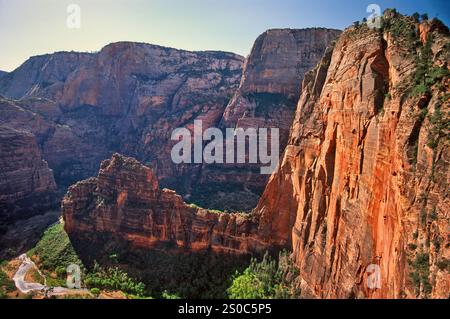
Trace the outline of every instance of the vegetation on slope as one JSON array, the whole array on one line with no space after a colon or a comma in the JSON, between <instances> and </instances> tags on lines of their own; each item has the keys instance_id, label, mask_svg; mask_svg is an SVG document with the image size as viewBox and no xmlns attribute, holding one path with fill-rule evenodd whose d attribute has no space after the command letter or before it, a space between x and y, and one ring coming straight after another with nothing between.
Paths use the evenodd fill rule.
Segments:
<instances>
[{"instance_id":1,"label":"vegetation on slope","mask_svg":"<svg viewBox=\"0 0 450 319\"><path fill-rule=\"evenodd\" d=\"M295 266L288 252L284 251L279 254L279 261L273 260L267 252L260 263L256 259L252 259L250 265L242 273L236 272L232 284L227 290L229 298L234 299L292 299L300 297L300 290L298 287L299 271Z\"/></svg>"},{"instance_id":2,"label":"vegetation on slope","mask_svg":"<svg viewBox=\"0 0 450 319\"><path fill-rule=\"evenodd\" d=\"M72 245L68 236L64 230L64 226L63 223L57 223L48 228L44 233L41 239L34 248L27 253L37 264L46 278L49 286L66 286L66 269L71 264L76 264L82 267L82 263L78 257Z\"/></svg>"},{"instance_id":3,"label":"vegetation on slope","mask_svg":"<svg viewBox=\"0 0 450 319\"><path fill-rule=\"evenodd\" d=\"M145 295L145 286L142 282L138 282L132 278L125 272L116 267L110 268L102 268L96 263L92 272L89 272L86 276L84 281L87 287L91 289L95 294L95 291L100 291L100 289L109 290L119 290L129 294L135 295L140 297Z\"/></svg>"},{"instance_id":4,"label":"vegetation on slope","mask_svg":"<svg viewBox=\"0 0 450 319\"><path fill-rule=\"evenodd\" d=\"M1 268L0 271L0 299L7 298L7 294L15 290L15 285L14 283Z\"/></svg>"}]
</instances>

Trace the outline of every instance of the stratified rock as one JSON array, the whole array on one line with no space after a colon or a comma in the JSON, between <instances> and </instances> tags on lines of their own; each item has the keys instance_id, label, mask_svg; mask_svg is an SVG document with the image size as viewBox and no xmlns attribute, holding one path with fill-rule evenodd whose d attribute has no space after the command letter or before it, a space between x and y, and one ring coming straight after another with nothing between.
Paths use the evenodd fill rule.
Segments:
<instances>
[{"instance_id":1,"label":"stratified rock","mask_svg":"<svg viewBox=\"0 0 450 319\"><path fill-rule=\"evenodd\" d=\"M192 252L211 251L217 253L245 254L251 251L260 251L267 247L256 240L255 225L248 215L222 213L203 209L185 203L182 198L173 191L166 189L159 189L158 182L152 170L134 159L114 154L110 160L103 161L98 176L78 183L70 187L62 202L62 210L66 231L74 242L75 248L91 243L101 247L108 244L102 239L106 235L112 235L114 239L128 243L134 249L152 249L165 248L169 251L173 250L179 252L188 251Z\"/></svg>"},{"instance_id":2,"label":"stratified rock","mask_svg":"<svg viewBox=\"0 0 450 319\"><path fill-rule=\"evenodd\" d=\"M0 254L2 258L8 255L15 254L24 249L31 242L38 239L39 235L52 220L51 216L46 215L41 219L37 218L33 219L33 225L25 225L24 221L38 215L45 215L48 211L56 208L57 204L55 192L56 188L52 172L48 167L47 163L41 159L41 155L34 135L25 131L20 131L0 125L0 172L1 176L0 183Z\"/></svg>"},{"instance_id":3,"label":"stratified rock","mask_svg":"<svg viewBox=\"0 0 450 319\"><path fill-rule=\"evenodd\" d=\"M450 276L448 271L449 245L449 134L449 77L448 29L437 28L428 35L428 44L420 42L414 19L387 12L383 32L369 29L364 25L346 30L315 70L306 76L288 144L279 170L272 176L255 212L259 221L259 233L264 241L292 247L302 278L302 294L307 297L334 298L349 298L358 297L381 298L426 297L449 298ZM377 287L368 285L369 273L380 268L381 285ZM429 88L424 90L421 85L424 75L433 73L438 75L427 81Z\"/></svg>"},{"instance_id":4,"label":"stratified rock","mask_svg":"<svg viewBox=\"0 0 450 319\"><path fill-rule=\"evenodd\" d=\"M225 109L221 122L221 128L278 128L280 135L280 155L285 148L300 92L300 84L306 72L314 68L324 54L326 48L342 31L322 28L310 28L308 29L276 29L268 30L258 37L249 56L246 61L240 86ZM193 200L209 206L223 207L224 205L231 209L245 209L249 210L254 207L268 180L268 175L261 175L259 167L267 165L253 164L223 164L225 165L204 166L193 193ZM216 190L209 193L204 192L205 189Z\"/></svg>"},{"instance_id":5,"label":"stratified rock","mask_svg":"<svg viewBox=\"0 0 450 319\"><path fill-rule=\"evenodd\" d=\"M199 171L200 165L174 165L170 159L170 151L175 142L170 140L173 129L186 126L196 119L202 119L204 128L218 125L228 100L238 86L242 72L243 58L232 53L208 51L202 52L190 52L141 43L120 42L108 45L99 52L90 54L86 53L60 52L31 58L17 69L0 79L0 93L7 98L0 101L6 107L0 107L0 121L14 127L27 129L37 135L44 157L54 171L57 183L63 189L75 182L96 174L100 161L117 151L132 155L154 166L163 184L190 185L190 181Z\"/></svg>"}]
</instances>

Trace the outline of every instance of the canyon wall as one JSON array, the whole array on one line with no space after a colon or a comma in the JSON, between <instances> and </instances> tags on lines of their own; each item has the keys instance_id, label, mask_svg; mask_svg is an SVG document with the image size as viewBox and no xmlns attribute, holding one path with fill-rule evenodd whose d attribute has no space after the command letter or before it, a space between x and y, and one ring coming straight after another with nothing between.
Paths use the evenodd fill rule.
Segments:
<instances>
[{"instance_id":1,"label":"canyon wall","mask_svg":"<svg viewBox=\"0 0 450 319\"><path fill-rule=\"evenodd\" d=\"M348 28L315 69L305 77L302 93L284 157L278 170L271 178L255 212L259 219L259 234L267 234L262 240L279 244L292 244L293 252L302 277L302 294L306 297L335 298L379 298L428 297L449 298L450 278L448 270L449 246L449 127L448 29L437 22L423 22L421 26L413 19L388 11L385 16L383 30L371 30L365 25ZM381 286L370 290L367 282L371 266L381 271Z\"/></svg>"},{"instance_id":2,"label":"canyon wall","mask_svg":"<svg viewBox=\"0 0 450 319\"><path fill-rule=\"evenodd\" d=\"M43 157L54 171L55 179L61 191L77 181L95 175L102 160L109 157L116 151L136 158L152 167L163 185L174 189L187 199L208 207L249 210L255 206L267 180L267 176L260 176L258 168L251 165L174 165L170 159L170 151L175 142L170 140L172 131L180 126L192 130L194 120L203 120L203 131L210 127L241 126L244 117L230 116L243 110L248 125L282 127L284 144L294 114L300 81L306 69L310 69L317 62L326 47L339 31L323 29L270 30L259 38L247 62L245 77L237 94L243 72L244 58L232 53L211 51L191 52L142 43L124 42L109 44L96 53L59 52L32 57L18 68L0 78L1 107L0 112L0 123L29 131L36 135ZM243 94L262 94L257 103L268 104L267 114L250 114L254 101L238 105L229 101ZM235 183L229 183L229 175L235 175ZM282 104L273 102L274 95Z\"/></svg>"},{"instance_id":3,"label":"canyon wall","mask_svg":"<svg viewBox=\"0 0 450 319\"><path fill-rule=\"evenodd\" d=\"M180 197L167 190L159 191L152 171L137 164L124 167L115 163L125 160L117 155L103 164L98 178L81 182L72 187L62 203L67 232L72 239L87 242L99 234L108 233L136 247L153 250L163 245L176 251L217 251L238 254L257 254L269 249L291 248L302 278L300 288L304 297L323 298L449 298L450 280L448 269L449 251L449 217L450 205L448 195L449 173L448 111L449 71L449 30L437 21L419 23L412 18L386 11L383 29L370 29L365 25L353 26L342 34L334 46L328 48L315 69L305 75L301 95L282 162L270 179L253 215L223 214L184 204ZM379 282L370 281L379 271ZM125 162L136 163L126 158Z\"/></svg>"},{"instance_id":4,"label":"canyon wall","mask_svg":"<svg viewBox=\"0 0 450 319\"><path fill-rule=\"evenodd\" d=\"M223 166L197 164L175 165L170 159L171 148L176 142L170 140L172 131L180 126L192 130L193 120L202 120L204 131L209 127L220 127L222 122L233 127L238 124L223 114L227 108L238 112L238 107L229 101L239 87L243 70L244 58L232 53L211 51L191 52L142 43L120 42L108 45L95 53L60 52L32 57L15 70L0 76L0 124L33 134L43 158L47 161L58 187L55 196L61 196L71 184L95 175L102 160L109 157L116 151L136 158L152 167L161 185L174 189L187 200L208 207L235 210L249 210L255 206L268 176L261 176L258 168L248 164ZM247 63L246 80L241 83L242 92L279 93L290 106L271 104L272 111L263 120L278 126L288 127L292 120L299 81L305 69L311 67L337 31L322 29L301 30L272 30L261 36ZM249 114L245 116L256 124L262 119ZM289 88L281 89L277 86L280 81L289 84ZM36 211L35 224L42 211ZM271 69L269 73L261 72L266 67ZM289 70L289 76L282 76L285 70ZM17 239L22 239L20 234L16 233ZM51 212L55 222L57 216ZM30 203L30 211L35 207Z\"/></svg>"},{"instance_id":5,"label":"canyon wall","mask_svg":"<svg viewBox=\"0 0 450 319\"><path fill-rule=\"evenodd\" d=\"M311 70L321 58L326 48L342 31L322 28L308 28L306 29L272 29L265 32L258 37L253 46L252 50L245 63L241 83L231 99L223 113L220 123L221 129L230 128L278 128L280 136L279 145L280 153L284 151L300 93L300 85L305 73ZM260 174L260 167L268 164L228 164L204 165L196 185L192 191L192 200L208 207L251 210L256 204L267 182L269 175ZM204 193L204 189L219 189L219 192Z\"/></svg>"},{"instance_id":6,"label":"canyon wall","mask_svg":"<svg viewBox=\"0 0 450 319\"><path fill-rule=\"evenodd\" d=\"M16 130L5 126L0 126L0 172L1 177L0 182L0 258L11 257L18 251L22 249L27 242L35 240L48 226L55 214L48 214L49 210L57 210L58 206L57 197L55 193L56 187L52 172L45 161L41 157L38 145L33 134L23 131ZM34 219L31 223L28 219L40 214L43 218L38 221Z\"/></svg>"},{"instance_id":7,"label":"canyon wall","mask_svg":"<svg viewBox=\"0 0 450 319\"><path fill-rule=\"evenodd\" d=\"M190 52L141 43L121 42L108 45L97 53L85 53L63 52L32 57L18 68L0 79L0 93L10 100L8 104L16 104L26 112L1 108L0 112L9 114L8 125L30 126L30 132L37 126L33 121L43 122L49 129L39 137L43 156L55 173L55 179L62 189L77 181L96 174L100 162L116 151L132 155L154 166L163 181L179 175L178 185L183 185L183 181L199 170L199 166L175 166L169 161L171 145L170 136L173 129L185 126L196 119L203 119L205 128L214 126L220 119L228 100L238 86L242 71L243 57L230 53L209 51L201 52Z\"/></svg>"}]
</instances>

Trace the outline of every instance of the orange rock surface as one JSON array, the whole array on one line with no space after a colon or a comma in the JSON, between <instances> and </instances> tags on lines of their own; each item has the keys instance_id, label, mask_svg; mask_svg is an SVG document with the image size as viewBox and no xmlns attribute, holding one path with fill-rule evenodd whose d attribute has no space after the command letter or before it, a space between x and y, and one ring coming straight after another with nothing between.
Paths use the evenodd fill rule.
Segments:
<instances>
[{"instance_id":1,"label":"orange rock surface","mask_svg":"<svg viewBox=\"0 0 450 319\"><path fill-rule=\"evenodd\" d=\"M302 278L302 292L305 296L325 298L369 297L374 298L433 297L448 298L450 291L450 277L448 272L449 244L449 220L450 204L448 196L449 174L448 166L449 150L448 122L448 80L439 78L427 94L414 94L413 79L419 59L414 46L405 38L388 31L380 32L363 27L347 29L315 70L306 76L287 148L278 171L272 176L255 212L260 217L259 232L265 241L292 247ZM433 34L432 57L434 65L448 66L448 32L437 30ZM373 263L381 270L381 285L379 289L369 289L367 267ZM436 134L436 125L440 125L441 132ZM430 142L438 142L432 148Z\"/></svg>"}]
</instances>

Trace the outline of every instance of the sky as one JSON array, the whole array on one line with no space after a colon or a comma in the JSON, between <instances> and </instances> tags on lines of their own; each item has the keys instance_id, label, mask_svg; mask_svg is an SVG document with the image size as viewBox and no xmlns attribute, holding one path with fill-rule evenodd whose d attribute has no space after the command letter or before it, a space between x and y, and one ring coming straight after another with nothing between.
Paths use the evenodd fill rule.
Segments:
<instances>
[{"instance_id":1,"label":"sky","mask_svg":"<svg viewBox=\"0 0 450 319\"><path fill-rule=\"evenodd\" d=\"M98 51L108 43L120 41L138 41L189 50L217 50L234 52L244 56L248 55L257 36L269 28L290 28L323 27L343 29L356 21L369 16L366 10L369 4L377 4L382 10L393 7L402 13L411 14L415 12L428 13L430 17L437 16L448 25L450 20L450 0L347 0L343 1L331 0L0 0L0 70L12 71L31 56L59 51ZM67 19L73 12L68 13L67 9L70 4L77 4L80 9L80 28L67 27Z\"/></svg>"}]
</instances>

